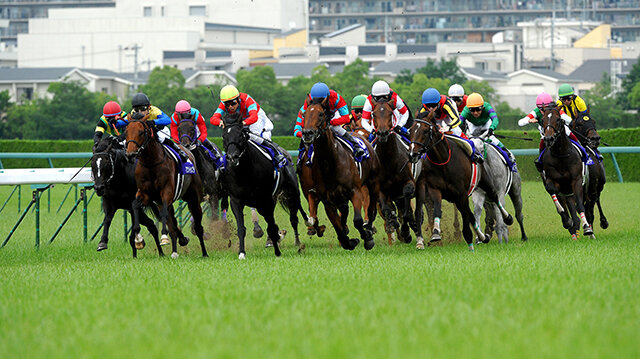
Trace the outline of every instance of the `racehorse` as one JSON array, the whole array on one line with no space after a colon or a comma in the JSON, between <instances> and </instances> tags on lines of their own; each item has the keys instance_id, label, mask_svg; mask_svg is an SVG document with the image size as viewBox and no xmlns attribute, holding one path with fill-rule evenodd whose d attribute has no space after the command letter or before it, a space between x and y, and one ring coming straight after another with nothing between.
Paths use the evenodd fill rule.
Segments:
<instances>
[{"instance_id":1,"label":"racehorse","mask_svg":"<svg viewBox=\"0 0 640 359\"><path fill-rule=\"evenodd\" d=\"M92 175L96 194L102 198L102 205L104 214L103 225L103 232L96 251L101 251L108 248L108 234L113 217L119 208L129 212L133 221L133 209L132 204L136 194L135 165L128 162L123 147L114 136L106 136L97 144L91 160ZM164 256L158 237L158 232L153 220L148 217L144 211L140 216L140 221L148 230L154 238L160 256ZM130 236L130 244L132 248L134 259L137 255L137 249L144 248L144 242L139 233L132 230ZM141 241L134 241L137 236Z\"/></svg>"},{"instance_id":2,"label":"racehorse","mask_svg":"<svg viewBox=\"0 0 640 359\"><path fill-rule=\"evenodd\" d=\"M280 202L289 214L290 222L294 230L296 246L301 247L298 230L298 212L299 210L304 220L308 219L301 205L298 183L290 156L285 150L284 154L289 160L287 165L275 171L272 159L268 158L263 149L248 139L247 129L243 129L243 125L238 112L236 116L226 115L223 119L224 126L223 135L223 143L226 154L227 164L222 176L224 186L231 198L231 207L237 222L237 233L239 240L239 259L244 259L246 255L244 241L246 233L243 211L245 206L254 207L267 223L267 237L271 240L276 256L280 256L278 226L275 222L274 213L276 203Z\"/></svg>"},{"instance_id":3,"label":"racehorse","mask_svg":"<svg viewBox=\"0 0 640 359\"><path fill-rule=\"evenodd\" d=\"M578 238L580 223L583 228L583 235L595 238L592 227L586 219L583 198L583 178L586 165L582 163L580 150L571 143L566 133L563 120L561 119L559 109L555 107L546 108L543 114L542 125L544 136L545 150L541 156L543 167L542 178L546 190L552 198L557 210L561 217L563 225L569 232L574 240Z\"/></svg>"},{"instance_id":4,"label":"racehorse","mask_svg":"<svg viewBox=\"0 0 640 359\"><path fill-rule=\"evenodd\" d=\"M373 126L377 136L374 148L380 160L380 199L382 215L386 222L386 228L387 233L395 232L400 226L393 208L397 208L402 224L400 237L404 243L411 243L410 226L417 232L411 203L411 199L414 195L415 189L415 184L410 165L408 147L394 130L394 117L393 110L387 102L379 102L374 105L372 113Z\"/></svg>"},{"instance_id":5,"label":"racehorse","mask_svg":"<svg viewBox=\"0 0 640 359\"><path fill-rule=\"evenodd\" d=\"M226 211L228 208L228 197L224 189L221 184L220 177L221 168L216 168L214 160L209 153L210 150L205 147L201 142L197 141L196 125L193 119L187 118L180 121L177 129L181 145L190 150L194 156L196 161L196 165L204 187L204 194L209 196L208 200L214 220L218 220L218 210ZM221 157L221 153L215 144L211 143L214 149Z\"/></svg>"},{"instance_id":6,"label":"racehorse","mask_svg":"<svg viewBox=\"0 0 640 359\"><path fill-rule=\"evenodd\" d=\"M179 231L172 203L178 199L186 201L190 212L193 218L193 228L200 241L201 250L204 257L208 256L204 243L204 230L202 224L202 211L200 205L202 201L202 183L200 177L197 173L180 175L179 163L168 156L168 150L159 142L152 122L147 121L149 114L143 118L130 120L126 130L126 154L130 162L137 160L135 175L137 186L137 191L133 206L134 211L133 230L139 230L141 212L144 206L148 206L154 203L160 205L159 218L162 223L162 234L165 239L168 232L171 236L172 252L172 258L178 258L176 241L179 237L180 245L184 246L190 240ZM185 150L191 161L195 163L193 156L189 151Z\"/></svg>"},{"instance_id":7,"label":"racehorse","mask_svg":"<svg viewBox=\"0 0 640 359\"><path fill-rule=\"evenodd\" d=\"M379 191L378 174L380 165L377 156L368 142L363 140L369 152L369 157L364 159L359 163L353 160L352 151L339 143L330 127L330 122L334 115L328 108L328 97L320 102L307 99L307 110L304 114L304 124L302 132L302 140L308 152L313 144L313 158L310 178L301 177L303 188L307 186L314 189L316 196L324 205L325 211L337 234L339 242L344 249L353 250L359 243L358 238L349 238L346 223L349 210L348 202L351 201L354 211L353 223L364 243L365 249L370 250L374 245L372 230L372 224L375 219L377 198ZM371 198L367 209L369 222L365 225L361 212L363 201L363 187L366 187ZM317 218L313 216L310 202L311 222L317 222ZM304 182L311 179L311 184Z\"/></svg>"},{"instance_id":8,"label":"racehorse","mask_svg":"<svg viewBox=\"0 0 640 359\"><path fill-rule=\"evenodd\" d=\"M484 241L485 238L469 207L468 197L476 184L485 190L489 198L499 206L504 221L509 225L513 222L513 218L506 211L499 201L497 191L486 178L481 178L486 175L484 170L475 168L476 166L460 146L440 132L434 120L434 111L430 111L422 118L415 119L411 131L410 159L412 163L421 165L420 173L413 173L416 178L416 218L418 233L416 248L424 249L424 240L421 233L423 218L422 207L426 200L427 193L434 209L434 223L430 244L438 244L441 239L440 225L439 221L442 215L441 202L443 198L456 205L463 218L462 234L470 249L474 249L471 227L474 229L479 239Z\"/></svg>"},{"instance_id":9,"label":"racehorse","mask_svg":"<svg viewBox=\"0 0 640 359\"><path fill-rule=\"evenodd\" d=\"M512 172L506 163L503 156L495 146L484 141L486 132L477 137L470 137L476 147L481 150L484 155L484 159L483 168L486 170L487 178L497 190L500 201L503 207L505 204L505 196L508 194L514 206L516 218L519 224L521 232L521 240L525 242L528 238L524 230L522 209L523 205L521 194L521 178L518 172ZM502 219L498 206L493 203L486 201L486 193L483 189L479 188L472 193L472 200L474 207L474 215L476 222L480 222L483 206L486 212L485 223L485 239L484 243L488 243L494 228L500 243L503 241L508 242L508 228Z\"/></svg>"},{"instance_id":10,"label":"racehorse","mask_svg":"<svg viewBox=\"0 0 640 359\"><path fill-rule=\"evenodd\" d=\"M600 227L604 229L608 228L608 222L602 210L600 200L600 196L606 182L606 177L603 162L594 160L592 165L589 166L589 174L584 198L587 221L594 224L594 206L597 204L600 217ZM580 142L587 151L592 159L598 159L597 149L600 143L600 135L597 133L595 120L590 116L589 110L586 114L579 116L571 122L569 126L572 131L578 138Z\"/></svg>"}]
</instances>

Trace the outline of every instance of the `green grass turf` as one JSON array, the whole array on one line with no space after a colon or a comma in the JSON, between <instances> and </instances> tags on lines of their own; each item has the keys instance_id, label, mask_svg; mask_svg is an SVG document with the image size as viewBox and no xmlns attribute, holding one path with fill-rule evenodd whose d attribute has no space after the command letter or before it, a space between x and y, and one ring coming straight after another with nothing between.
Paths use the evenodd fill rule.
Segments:
<instances>
[{"instance_id":1,"label":"green grass turf","mask_svg":"<svg viewBox=\"0 0 640 359\"><path fill-rule=\"evenodd\" d=\"M611 227L605 231L595 226L597 240L571 241L540 182L528 182L524 184L525 224L530 241L522 244L517 226L510 227L511 243L481 245L471 254L461 240L451 240L445 246L416 251L414 243L388 246L379 222L375 249L365 253L361 243L353 253L340 249L332 229L321 239L302 236L307 250L298 254L290 236L285 240L282 258L274 258L272 249L263 248L263 239L248 238L247 261L239 261L234 248L226 248L227 237L216 232L208 243L211 257L203 260L196 240L180 250L179 259L158 258L147 233L147 246L134 261L122 235L121 213L114 222L109 251L95 252L96 241L83 245L81 216L76 213L51 246L45 243L72 204L67 202L57 216L54 212L66 190L62 186L52 191L52 214L46 211L46 195L43 200L41 249L33 249L33 214L28 215L22 227L0 252L0 358L49 357L357 357L575 357L639 357L640 305L638 227L640 183L608 183L603 194L603 205ZM0 228L3 240L18 216L14 199L0 215ZM94 198L89 211L90 236L102 218ZM282 210L278 210L278 224L289 229ZM1 188L0 198L3 202L11 188ZM453 236L445 223L445 239Z\"/></svg>"}]
</instances>

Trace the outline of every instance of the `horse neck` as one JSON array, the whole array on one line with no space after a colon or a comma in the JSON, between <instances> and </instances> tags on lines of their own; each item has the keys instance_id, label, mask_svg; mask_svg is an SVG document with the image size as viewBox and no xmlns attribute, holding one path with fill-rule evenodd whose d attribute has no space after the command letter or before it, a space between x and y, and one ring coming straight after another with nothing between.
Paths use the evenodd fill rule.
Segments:
<instances>
[{"instance_id":1,"label":"horse neck","mask_svg":"<svg viewBox=\"0 0 640 359\"><path fill-rule=\"evenodd\" d=\"M563 155L567 154L570 147L571 143L568 136L567 136L565 132L561 132L557 137L556 140L550 149L553 154L556 154ZM563 128L562 126L560 131L565 131L564 126Z\"/></svg>"},{"instance_id":2,"label":"horse neck","mask_svg":"<svg viewBox=\"0 0 640 359\"><path fill-rule=\"evenodd\" d=\"M165 163L161 159L164 155L164 149L161 143L155 139L150 139L149 142L142 152L140 153L139 160L146 167L153 167Z\"/></svg>"},{"instance_id":3,"label":"horse neck","mask_svg":"<svg viewBox=\"0 0 640 359\"><path fill-rule=\"evenodd\" d=\"M323 165L323 167L334 167L339 159L339 153L337 141L334 136L330 128L328 127L314 142L314 150L315 156L314 163L318 163Z\"/></svg>"},{"instance_id":4,"label":"horse neck","mask_svg":"<svg viewBox=\"0 0 640 359\"><path fill-rule=\"evenodd\" d=\"M385 158L389 161L383 161L383 165L385 164L391 167L403 166L405 164L397 160L402 154L403 147L400 142L401 140L397 134L391 132L391 134L386 142L382 142L378 140L376 147L376 153L378 153L380 158Z\"/></svg>"},{"instance_id":5,"label":"horse neck","mask_svg":"<svg viewBox=\"0 0 640 359\"><path fill-rule=\"evenodd\" d=\"M453 146L447 141L449 141L446 137L442 137L441 141L438 137L433 141L438 143L436 143L430 147L427 151L427 155L431 161L435 162L440 163L446 162L449 158L449 154ZM443 136L440 132L435 130L430 130L435 132L436 136Z\"/></svg>"}]
</instances>

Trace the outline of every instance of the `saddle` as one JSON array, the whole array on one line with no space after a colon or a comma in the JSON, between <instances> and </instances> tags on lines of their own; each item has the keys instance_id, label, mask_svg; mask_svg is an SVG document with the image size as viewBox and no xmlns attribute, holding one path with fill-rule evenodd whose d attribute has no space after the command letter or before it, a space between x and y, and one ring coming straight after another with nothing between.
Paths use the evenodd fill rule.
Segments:
<instances>
[{"instance_id":1,"label":"saddle","mask_svg":"<svg viewBox=\"0 0 640 359\"><path fill-rule=\"evenodd\" d=\"M355 145L359 146L360 148L364 150L364 156L354 157L354 160L358 163L362 162L365 159L369 158L370 156L369 152L366 145L362 139L357 137L353 137L356 142L355 144L340 136L335 136L339 143L346 147L345 148L349 150L349 153L353 154Z\"/></svg>"},{"instance_id":2,"label":"saddle","mask_svg":"<svg viewBox=\"0 0 640 359\"><path fill-rule=\"evenodd\" d=\"M473 155L475 147L472 141L467 139L450 134L445 134L445 137L451 140L455 143L466 152L469 157Z\"/></svg>"},{"instance_id":3,"label":"saddle","mask_svg":"<svg viewBox=\"0 0 640 359\"><path fill-rule=\"evenodd\" d=\"M262 145L261 145L251 140L248 140L247 143L258 149L261 154L266 158L270 160L275 170L278 170L290 164L288 157L286 164L278 164L275 160L275 155L274 150L266 146Z\"/></svg>"},{"instance_id":4,"label":"saddle","mask_svg":"<svg viewBox=\"0 0 640 359\"><path fill-rule=\"evenodd\" d=\"M196 168L189 158L186 162L182 161L179 155L174 149L163 144L164 149L173 159L179 166L179 174L183 175L190 174L196 174Z\"/></svg>"},{"instance_id":5,"label":"saddle","mask_svg":"<svg viewBox=\"0 0 640 359\"><path fill-rule=\"evenodd\" d=\"M501 155L501 159L503 163L509 167L512 172L517 172L516 163L512 162L508 154L505 150L498 146L492 143L488 142L485 141L486 144L490 145ZM486 159L486 152L485 154L484 153Z\"/></svg>"}]
</instances>

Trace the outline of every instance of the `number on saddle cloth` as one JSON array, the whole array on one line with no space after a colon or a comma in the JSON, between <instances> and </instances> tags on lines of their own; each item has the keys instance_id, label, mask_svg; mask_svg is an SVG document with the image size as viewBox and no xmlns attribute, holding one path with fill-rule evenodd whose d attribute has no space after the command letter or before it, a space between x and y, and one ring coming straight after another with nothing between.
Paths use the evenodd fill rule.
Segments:
<instances>
[{"instance_id":1,"label":"number on saddle cloth","mask_svg":"<svg viewBox=\"0 0 640 359\"><path fill-rule=\"evenodd\" d=\"M345 138L341 136L336 136L337 139L353 154L354 150L354 146L358 146L362 149L364 150L364 155L360 156L354 158L356 162L361 162L365 159L369 158L370 156L368 149L363 140L357 137L353 137L356 143L355 144Z\"/></svg>"},{"instance_id":2,"label":"number on saddle cloth","mask_svg":"<svg viewBox=\"0 0 640 359\"><path fill-rule=\"evenodd\" d=\"M186 162L182 161L180 156L179 155L174 149L169 146L163 144L164 148L168 150L172 155L174 159L179 165L179 173L183 175L188 174L195 174L197 170L189 158Z\"/></svg>"}]
</instances>

